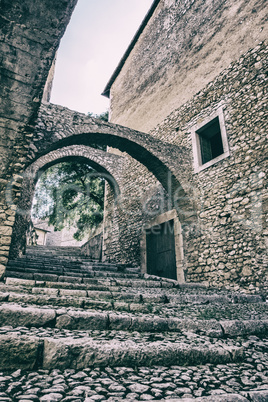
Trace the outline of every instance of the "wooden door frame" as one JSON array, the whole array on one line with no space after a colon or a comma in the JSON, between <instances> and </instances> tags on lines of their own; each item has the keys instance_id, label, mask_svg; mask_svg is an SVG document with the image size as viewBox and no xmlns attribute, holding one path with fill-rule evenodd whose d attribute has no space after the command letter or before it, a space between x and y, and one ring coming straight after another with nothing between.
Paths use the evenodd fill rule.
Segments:
<instances>
[{"instance_id":1,"label":"wooden door frame","mask_svg":"<svg viewBox=\"0 0 268 402\"><path fill-rule=\"evenodd\" d=\"M169 221L172 220L174 221L174 229L175 251L176 265L177 281L180 283L184 283L185 281L183 259L184 261L183 246L183 241L181 225L179 220L175 209L164 213L151 220L151 221L144 225L142 233L141 244L141 273L147 273L147 253L146 234L146 230Z\"/></svg>"}]
</instances>

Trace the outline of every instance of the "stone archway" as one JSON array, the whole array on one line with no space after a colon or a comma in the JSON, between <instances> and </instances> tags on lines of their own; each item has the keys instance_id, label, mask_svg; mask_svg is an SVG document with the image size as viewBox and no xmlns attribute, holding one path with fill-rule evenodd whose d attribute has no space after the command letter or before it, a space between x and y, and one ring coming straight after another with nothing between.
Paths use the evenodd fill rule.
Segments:
<instances>
[{"instance_id":1,"label":"stone archway","mask_svg":"<svg viewBox=\"0 0 268 402\"><path fill-rule=\"evenodd\" d=\"M157 139L151 135L143 133L124 127L89 117L81 113L75 112L60 106L51 104L47 105L42 104L35 129L35 134L33 140L28 162L30 164L42 155L57 149L72 145L85 145L93 147L110 146L128 154L147 168L156 178L166 190L171 198L172 208L176 209L181 221L195 220L195 209L191 185L192 179L191 159L190 152L186 147L179 147Z\"/></svg>"},{"instance_id":2,"label":"stone archway","mask_svg":"<svg viewBox=\"0 0 268 402\"><path fill-rule=\"evenodd\" d=\"M74 145L56 150L40 157L25 170L21 197L17 208L10 250L10 258L13 259L24 252L26 244L26 233L30 220L31 209L35 188L39 173L56 164L66 161L75 160L81 162L86 162L98 172L109 184L113 192L115 200L120 196L120 162L123 158L117 155L109 154L103 151L81 145Z\"/></svg>"},{"instance_id":3,"label":"stone archway","mask_svg":"<svg viewBox=\"0 0 268 402\"><path fill-rule=\"evenodd\" d=\"M91 155L96 155L96 151L101 153L101 162L98 158L93 162L91 156L91 163L97 163L99 171L104 170L102 161L105 156L106 163L110 159L107 169L111 169L116 177L119 164L115 160L116 155L100 150L108 146L119 149L123 153L125 152L148 170L166 191L169 201L169 209L176 209L181 224L185 226L196 222L196 215L191 186L191 163L188 149L184 147L179 147L154 138L150 135L92 118L80 113L72 111L60 106L49 104L43 105L40 109L39 116L36 123L26 165L26 172L29 172L41 163L47 166L53 164L48 155L53 155L58 161L70 157L75 148L78 153L83 149L91 149ZM122 262L129 262L138 261L140 257L138 242L138 226L141 227L141 222L137 224L132 220L131 225L121 219L121 229L117 219L117 225L111 226L105 235L110 237L108 242L108 254L114 253L112 259L117 259L123 255ZM22 244L22 234L25 230L25 224L20 223L22 214L17 214L12 237L12 244L10 258L15 258L24 248L18 247L14 244ZM29 193L25 198L21 197L18 206L25 204L31 205L31 197ZM134 225L136 233L134 241L130 240L129 226ZM130 258L129 244L132 244L133 253ZM79 156L76 152L76 157L84 157L84 153ZM121 214L122 208L116 212ZM117 246L117 253L113 252ZM115 231L119 236L114 236ZM23 227L22 232L18 229ZM31 188L32 184L26 187ZM117 168L112 168L113 164Z\"/></svg>"},{"instance_id":4,"label":"stone archway","mask_svg":"<svg viewBox=\"0 0 268 402\"><path fill-rule=\"evenodd\" d=\"M49 104L42 104L36 124L27 162L27 172L36 167L41 161L47 166L54 162L49 160L49 155L54 155L57 160L70 157L74 150L91 149L91 155L101 152L101 161L97 159L91 162L97 163L99 169L103 169L102 158L110 159L110 166L116 178L119 164L115 161L115 155L99 149L108 146L119 149L123 153L125 152L145 167L165 190L169 199L169 210L175 208L182 226L193 225L196 221L196 215L191 186L191 163L188 149L184 147L179 147L154 138L150 135L92 118L80 113L72 111L60 106ZM111 225L105 234L108 258L114 260L122 257L122 262L132 263L140 260L139 241L140 235L139 231L142 226L142 217L137 223L133 218L130 222L126 220L130 217L125 215L126 219L117 219L115 226ZM13 232L11 258L17 257L19 250L14 245L19 232L18 228L24 225L16 223L22 218L16 218L16 222ZM122 202L121 207L117 211L118 217L122 212ZM20 204L26 204L25 200L21 197ZM29 195L27 203L31 205L31 199ZM134 228L135 235L131 232L129 228ZM76 158L84 156L76 154ZM69 151L65 156L67 148ZM114 163L115 168L111 167Z\"/></svg>"}]
</instances>

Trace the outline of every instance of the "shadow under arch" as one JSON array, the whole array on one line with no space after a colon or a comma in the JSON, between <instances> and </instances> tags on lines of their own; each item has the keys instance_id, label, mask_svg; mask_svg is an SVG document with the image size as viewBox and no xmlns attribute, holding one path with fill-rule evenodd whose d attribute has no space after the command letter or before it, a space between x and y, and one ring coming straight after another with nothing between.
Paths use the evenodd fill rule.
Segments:
<instances>
[{"instance_id":1,"label":"shadow under arch","mask_svg":"<svg viewBox=\"0 0 268 402\"><path fill-rule=\"evenodd\" d=\"M49 162L41 168L39 170L36 178L35 179L35 185L41 174L47 170L47 169L60 163L74 161L78 163L86 163L96 171L91 174L95 177L104 178L109 184L114 194L115 200L119 197L121 193L119 185L117 181L113 175L105 168L101 165L89 159L84 156L68 156Z\"/></svg>"},{"instance_id":2,"label":"shadow under arch","mask_svg":"<svg viewBox=\"0 0 268 402\"><path fill-rule=\"evenodd\" d=\"M87 132L81 133L81 127L75 132L75 126L72 133L67 133L65 138L59 138L50 134L50 140L46 144L42 143L40 147L37 146L38 152L36 158L49 152L61 149L68 146L81 145L92 147L105 146L110 146L118 149L122 152L125 152L146 167L156 178L161 184L167 192L170 202L170 208L177 210L179 218L181 222L192 220L196 221L196 214L194 206L190 196L185 191L178 176L184 176L180 170L184 171L184 163L178 163L178 151L175 146L163 142L148 135L144 134L145 140L148 136L153 143L152 146L154 150L158 150L159 155L163 154L161 159L152 152L139 143L139 138L143 134L138 132L138 137L137 142L127 137L127 135L116 135L115 133L103 132ZM181 149L180 152L185 155L185 150ZM121 127L120 133L124 131L124 127ZM173 166L172 171L168 164ZM163 160L167 160L166 164ZM176 167L178 169L175 174Z\"/></svg>"},{"instance_id":3,"label":"shadow under arch","mask_svg":"<svg viewBox=\"0 0 268 402\"><path fill-rule=\"evenodd\" d=\"M90 158L90 153L97 154L101 153L101 155L106 154L106 159L108 154L104 152L95 150L88 147L78 148L68 147L62 150L53 151L35 160L32 164L28 166L24 173L22 188L22 193L17 208L13 230L9 258L14 259L25 252L26 246L26 234L31 218L31 210L36 184L41 174L49 168L63 162L69 161L73 161L85 163L92 167L96 172L94 176L101 177L105 179L111 187L114 197L114 203L117 200L121 193L117 178L115 178L112 172L92 158ZM87 151L89 156L82 155L83 151ZM68 151L69 151L70 155L62 155ZM118 158L112 155L108 158Z\"/></svg>"}]
</instances>

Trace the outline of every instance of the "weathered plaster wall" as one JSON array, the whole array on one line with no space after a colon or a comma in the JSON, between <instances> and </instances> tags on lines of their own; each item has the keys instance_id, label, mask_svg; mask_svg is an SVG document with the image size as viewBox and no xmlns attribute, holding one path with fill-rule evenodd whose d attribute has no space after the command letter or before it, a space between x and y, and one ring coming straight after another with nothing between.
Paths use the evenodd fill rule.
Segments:
<instances>
[{"instance_id":1,"label":"weathered plaster wall","mask_svg":"<svg viewBox=\"0 0 268 402\"><path fill-rule=\"evenodd\" d=\"M119 124L144 132L148 132L161 122L173 111L190 99L195 94L201 90L232 62L249 49L254 47L268 36L267 11L264 0L189 0L185 1L171 0L161 0L155 12L126 61L124 66L111 88L111 105L110 118L111 122Z\"/></svg>"},{"instance_id":2,"label":"weathered plaster wall","mask_svg":"<svg viewBox=\"0 0 268 402\"><path fill-rule=\"evenodd\" d=\"M15 217L16 203L19 197L22 179L21 174L24 169L29 144L32 137L32 127L38 110L47 76L61 38L68 23L77 0L59 0L55 1L45 0L37 2L32 0L2 0L0 6L0 20L1 24L0 39L0 72L1 76L0 97L0 151L1 155L0 166L0 278L4 271L8 256L13 224ZM14 179L14 195L12 199L12 205L7 204L5 194L6 187L12 175Z\"/></svg>"}]
</instances>

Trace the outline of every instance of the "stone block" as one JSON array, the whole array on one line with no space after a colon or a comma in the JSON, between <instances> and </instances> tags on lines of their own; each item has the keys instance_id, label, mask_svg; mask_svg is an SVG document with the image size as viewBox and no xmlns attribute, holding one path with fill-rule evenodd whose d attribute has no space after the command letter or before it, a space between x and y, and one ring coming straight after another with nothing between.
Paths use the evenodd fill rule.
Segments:
<instances>
[{"instance_id":1,"label":"stone block","mask_svg":"<svg viewBox=\"0 0 268 402\"><path fill-rule=\"evenodd\" d=\"M10 245L11 241L11 236L1 235L0 236L0 242L2 246L6 246Z\"/></svg>"},{"instance_id":2,"label":"stone block","mask_svg":"<svg viewBox=\"0 0 268 402\"><path fill-rule=\"evenodd\" d=\"M83 299L83 305L85 309L96 309L100 308L104 310L110 310L113 308L112 303L108 302L104 300L99 300Z\"/></svg>"},{"instance_id":3,"label":"stone block","mask_svg":"<svg viewBox=\"0 0 268 402\"><path fill-rule=\"evenodd\" d=\"M53 274L39 273L34 273L33 275L35 280L38 281L44 281L57 282L58 279L58 275Z\"/></svg>"},{"instance_id":4,"label":"stone block","mask_svg":"<svg viewBox=\"0 0 268 402\"><path fill-rule=\"evenodd\" d=\"M5 265L1 264L0 265L0 282L4 277L6 272L6 268Z\"/></svg>"},{"instance_id":5,"label":"stone block","mask_svg":"<svg viewBox=\"0 0 268 402\"><path fill-rule=\"evenodd\" d=\"M128 330L131 328L132 320L131 316L127 315L128 314L123 314L109 313L109 329L114 330Z\"/></svg>"},{"instance_id":6,"label":"stone block","mask_svg":"<svg viewBox=\"0 0 268 402\"><path fill-rule=\"evenodd\" d=\"M161 294L151 294L147 293L149 294L142 294L142 299L144 303L165 303L167 301L167 297L165 295Z\"/></svg>"},{"instance_id":7,"label":"stone block","mask_svg":"<svg viewBox=\"0 0 268 402\"><path fill-rule=\"evenodd\" d=\"M12 232L12 227L8 226L0 226L0 235L9 236L11 236Z\"/></svg>"},{"instance_id":8,"label":"stone block","mask_svg":"<svg viewBox=\"0 0 268 402\"><path fill-rule=\"evenodd\" d=\"M92 338L85 338L75 339L70 337L62 339L45 338L44 343L43 369L61 369L71 368L80 370L81 369L91 367L109 367L124 366L128 367L162 365L166 366L173 365L192 365L212 363L217 364L231 363L237 359L243 358L243 349L234 347L224 348L210 345L203 347L181 343L175 343L158 341L154 342L135 342L131 340L122 341L110 340L97 341Z\"/></svg>"},{"instance_id":9,"label":"stone block","mask_svg":"<svg viewBox=\"0 0 268 402\"><path fill-rule=\"evenodd\" d=\"M225 335L228 336L232 337L237 336L242 336L246 334L246 330L243 321L235 320L224 320L226 321L221 321L219 322L223 329Z\"/></svg>"},{"instance_id":10,"label":"stone block","mask_svg":"<svg viewBox=\"0 0 268 402\"><path fill-rule=\"evenodd\" d=\"M67 289L60 289L60 296L70 296L83 297L87 297L87 291L83 290Z\"/></svg>"},{"instance_id":11,"label":"stone block","mask_svg":"<svg viewBox=\"0 0 268 402\"><path fill-rule=\"evenodd\" d=\"M88 292L87 293L89 298L94 299L105 299L111 301L113 299L112 294L111 292L105 291L100 291L88 290Z\"/></svg>"},{"instance_id":12,"label":"stone block","mask_svg":"<svg viewBox=\"0 0 268 402\"><path fill-rule=\"evenodd\" d=\"M54 322L56 315L55 311L53 309L45 308L26 307L22 307L18 305L10 304L4 304L0 306L0 325L10 325L14 327L22 326L31 327L42 327L51 325L54 326Z\"/></svg>"},{"instance_id":13,"label":"stone block","mask_svg":"<svg viewBox=\"0 0 268 402\"><path fill-rule=\"evenodd\" d=\"M8 334L6 335L0 335L0 369L3 370L18 370L16 369L32 370L36 367L40 355L42 351L43 342L39 339L34 337L21 335L19 338L17 335Z\"/></svg>"},{"instance_id":14,"label":"stone block","mask_svg":"<svg viewBox=\"0 0 268 402\"><path fill-rule=\"evenodd\" d=\"M82 278L80 277L64 276L59 276L58 279L59 282L73 283L77 284L77 283L81 284L82 282Z\"/></svg>"},{"instance_id":15,"label":"stone block","mask_svg":"<svg viewBox=\"0 0 268 402\"><path fill-rule=\"evenodd\" d=\"M255 391L249 392L250 400L253 402L267 402L268 400L268 390L257 390L259 391Z\"/></svg>"},{"instance_id":16,"label":"stone block","mask_svg":"<svg viewBox=\"0 0 268 402\"><path fill-rule=\"evenodd\" d=\"M208 336L215 337L223 337L223 332L221 326L216 320L200 320L182 319L174 318L168 318L168 327L170 331L187 332L202 333Z\"/></svg>"},{"instance_id":17,"label":"stone block","mask_svg":"<svg viewBox=\"0 0 268 402\"><path fill-rule=\"evenodd\" d=\"M35 281L33 280L28 280L17 278L13 278L10 277L6 278L6 284L8 285L25 286L31 287L35 286Z\"/></svg>"},{"instance_id":18,"label":"stone block","mask_svg":"<svg viewBox=\"0 0 268 402\"><path fill-rule=\"evenodd\" d=\"M150 317L144 316L137 316L132 318L132 322L131 329L132 331L147 332L163 332L168 331L169 327L168 326L168 321L167 319L155 316Z\"/></svg>"},{"instance_id":19,"label":"stone block","mask_svg":"<svg viewBox=\"0 0 268 402\"><path fill-rule=\"evenodd\" d=\"M247 320L243 321L243 324L245 328L245 334L249 335L266 336L268 333L268 320L264 320L266 319L262 320Z\"/></svg>"},{"instance_id":20,"label":"stone block","mask_svg":"<svg viewBox=\"0 0 268 402\"><path fill-rule=\"evenodd\" d=\"M0 302L7 301L9 297L9 293L5 292L0 292Z\"/></svg>"},{"instance_id":21,"label":"stone block","mask_svg":"<svg viewBox=\"0 0 268 402\"><path fill-rule=\"evenodd\" d=\"M41 295L58 296L59 290L54 288L43 288L35 287L37 288L32 288L32 293L37 295L39 294Z\"/></svg>"},{"instance_id":22,"label":"stone block","mask_svg":"<svg viewBox=\"0 0 268 402\"><path fill-rule=\"evenodd\" d=\"M7 263L8 259L6 256L2 256L1 254L0 259L0 263L5 264Z\"/></svg>"},{"instance_id":23,"label":"stone block","mask_svg":"<svg viewBox=\"0 0 268 402\"><path fill-rule=\"evenodd\" d=\"M103 330L108 328L108 315L105 313L94 312L74 311L69 310L66 314L58 315L56 321L56 327L61 329L62 328L73 330Z\"/></svg>"}]
</instances>

